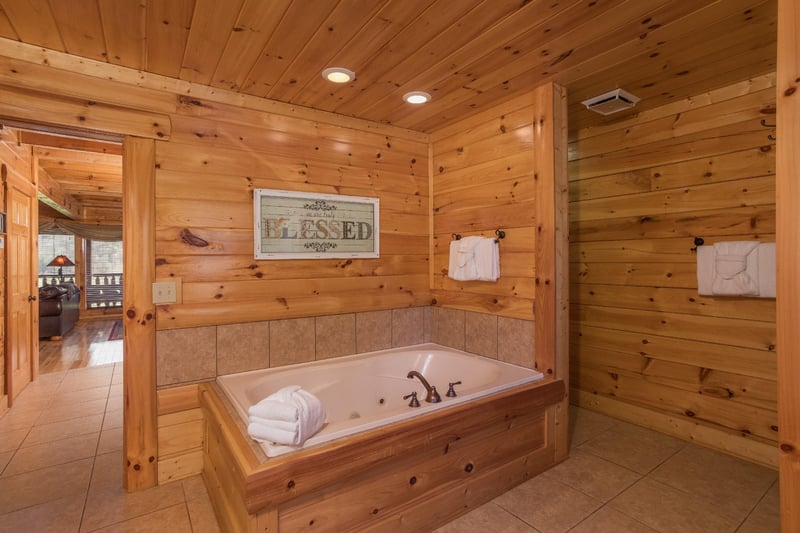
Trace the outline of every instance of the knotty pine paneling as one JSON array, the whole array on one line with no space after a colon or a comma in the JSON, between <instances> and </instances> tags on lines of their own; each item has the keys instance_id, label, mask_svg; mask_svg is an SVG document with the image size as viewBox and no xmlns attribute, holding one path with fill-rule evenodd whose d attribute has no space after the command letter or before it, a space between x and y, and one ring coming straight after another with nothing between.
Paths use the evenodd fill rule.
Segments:
<instances>
[{"instance_id":1,"label":"knotty pine paneling","mask_svg":"<svg viewBox=\"0 0 800 533\"><path fill-rule=\"evenodd\" d=\"M309 120L252 112L246 117L238 109L195 101L179 107L171 119L176 134L167 142L156 143L156 278L180 277L182 281L182 303L159 306L158 329L168 329L395 308L430 304L429 251L428 144ZM273 188L297 191L376 197L381 201L381 259L343 259L276 261L253 260L253 189ZM180 236L187 230L209 244L199 247L188 244Z\"/></svg>"},{"instance_id":2,"label":"knotty pine paneling","mask_svg":"<svg viewBox=\"0 0 800 533\"><path fill-rule=\"evenodd\" d=\"M698 296L693 236L703 237L707 244L728 240L775 241L775 170L774 129L761 126L760 119L774 124L775 101L774 75L766 75L748 84L739 84L644 112L638 117L572 132L569 152L571 249L571 382L579 403L594 395L609 399L589 403L616 416L663 429L669 419L680 419L670 427L675 434L773 466L777 463L776 343L775 299L719 298ZM643 413L664 423L646 421ZM737 439L749 439L749 445L738 445ZM704 432L686 429L702 425Z\"/></svg>"},{"instance_id":3,"label":"knotty pine paneling","mask_svg":"<svg viewBox=\"0 0 800 533\"><path fill-rule=\"evenodd\" d=\"M535 223L533 165L533 104L531 98L518 98L513 101L465 120L433 136L433 267L433 290L437 305L522 319L532 320L535 289ZM501 278L495 283L477 281L459 282L448 277L449 248L453 234L493 236L496 229L504 230L507 237L499 242Z\"/></svg>"}]
</instances>

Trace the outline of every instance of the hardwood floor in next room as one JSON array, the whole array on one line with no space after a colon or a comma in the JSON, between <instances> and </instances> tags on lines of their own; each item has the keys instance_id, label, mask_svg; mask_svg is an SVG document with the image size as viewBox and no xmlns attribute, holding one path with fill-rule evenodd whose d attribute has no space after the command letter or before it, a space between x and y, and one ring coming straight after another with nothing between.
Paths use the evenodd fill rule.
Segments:
<instances>
[{"instance_id":1,"label":"hardwood floor in next room","mask_svg":"<svg viewBox=\"0 0 800 533\"><path fill-rule=\"evenodd\" d=\"M123 340L109 340L116 319L104 320L97 320L79 320L73 329L64 335L63 340L53 341L46 339L40 339L39 357L40 373L49 373L120 362L123 358Z\"/></svg>"}]
</instances>

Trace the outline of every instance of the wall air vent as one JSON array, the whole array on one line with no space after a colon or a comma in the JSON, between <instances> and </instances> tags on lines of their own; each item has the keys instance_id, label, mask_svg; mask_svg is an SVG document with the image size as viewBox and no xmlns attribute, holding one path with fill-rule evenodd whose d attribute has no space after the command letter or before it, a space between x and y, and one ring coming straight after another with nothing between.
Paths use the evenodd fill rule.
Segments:
<instances>
[{"instance_id":1,"label":"wall air vent","mask_svg":"<svg viewBox=\"0 0 800 533\"><path fill-rule=\"evenodd\" d=\"M588 109L603 115L608 115L631 108L641 99L621 89L617 89L586 100L582 102Z\"/></svg>"}]
</instances>

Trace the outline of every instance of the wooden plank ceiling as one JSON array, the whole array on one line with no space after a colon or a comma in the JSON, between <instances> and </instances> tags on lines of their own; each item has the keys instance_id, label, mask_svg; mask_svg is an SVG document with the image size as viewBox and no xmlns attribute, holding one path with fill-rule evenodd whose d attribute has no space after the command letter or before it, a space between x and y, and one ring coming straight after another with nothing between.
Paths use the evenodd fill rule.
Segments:
<instances>
[{"instance_id":1,"label":"wooden plank ceiling","mask_svg":"<svg viewBox=\"0 0 800 533\"><path fill-rule=\"evenodd\" d=\"M570 96L570 129L575 130L610 120L584 110L579 101L621 86L643 99L634 113L775 70L776 0L208 0L0 0L0 36L55 50L175 78L430 133L489 105L512 98L550 78L568 87ZM337 86L322 79L320 72L330 66L343 66L358 73L355 82ZM402 101L401 96L412 89L426 91L434 95L431 103L416 107Z\"/></svg>"}]
</instances>

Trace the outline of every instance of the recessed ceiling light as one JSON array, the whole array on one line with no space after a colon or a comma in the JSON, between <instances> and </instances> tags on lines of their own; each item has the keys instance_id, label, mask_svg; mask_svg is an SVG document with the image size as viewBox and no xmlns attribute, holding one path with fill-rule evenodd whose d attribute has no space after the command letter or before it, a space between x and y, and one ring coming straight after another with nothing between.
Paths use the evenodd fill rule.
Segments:
<instances>
[{"instance_id":1,"label":"recessed ceiling light","mask_svg":"<svg viewBox=\"0 0 800 533\"><path fill-rule=\"evenodd\" d=\"M327 80L336 83L346 83L355 79L355 73L348 69L340 67L331 67L322 71L322 76Z\"/></svg>"},{"instance_id":2,"label":"recessed ceiling light","mask_svg":"<svg viewBox=\"0 0 800 533\"><path fill-rule=\"evenodd\" d=\"M413 91L407 93L403 95L403 100L409 103L414 104L423 104L428 102L431 100L431 96L429 93L421 91Z\"/></svg>"}]
</instances>

